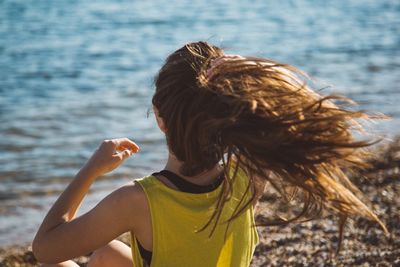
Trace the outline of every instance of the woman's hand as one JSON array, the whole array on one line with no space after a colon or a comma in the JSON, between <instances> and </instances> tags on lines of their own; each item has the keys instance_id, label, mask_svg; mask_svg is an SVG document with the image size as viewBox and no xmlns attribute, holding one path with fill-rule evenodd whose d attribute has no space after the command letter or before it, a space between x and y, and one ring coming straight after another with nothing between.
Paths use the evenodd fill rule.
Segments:
<instances>
[{"instance_id":1,"label":"woman's hand","mask_svg":"<svg viewBox=\"0 0 400 267\"><path fill-rule=\"evenodd\" d=\"M105 174L110 172L115 169L126 159L135 153L139 152L139 147L134 142L127 138L120 138L118 139L104 140L99 147L94 153L84 166L83 169L93 177L97 177Z\"/></svg>"}]
</instances>

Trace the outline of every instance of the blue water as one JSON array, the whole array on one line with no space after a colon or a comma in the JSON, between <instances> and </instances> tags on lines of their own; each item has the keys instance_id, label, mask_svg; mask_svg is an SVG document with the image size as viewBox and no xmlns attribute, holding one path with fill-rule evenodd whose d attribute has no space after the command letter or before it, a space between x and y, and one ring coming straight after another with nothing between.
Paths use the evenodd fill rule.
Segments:
<instances>
[{"instance_id":1,"label":"blue water","mask_svg":"<svg viewBox=\"0 0 400 267\"><path fill-rule=\"evenodd\" d=\"M136 141L142 148L140 155L128 160L119 170L96 182L83 207L85 211L113 189L138 177L161 168L166 155L164 138L157 128L152 114L146 118L153 90L152 80L167 55L189 41L206 40L226 48L229 53L267 57L294 65L308 72L322 84L334 85L324 91L341 93L359 102L360 108L384 113L394 118L390 121L377 124L376 130L391 137L400 131L400 2L396 0L366 1L326 1L322 0L270 1L136 1L120 0L82 1L0 0L0 245L26 242L30 240L49 206L103 139L126 136Z\"/></svg>"}]
</instances>

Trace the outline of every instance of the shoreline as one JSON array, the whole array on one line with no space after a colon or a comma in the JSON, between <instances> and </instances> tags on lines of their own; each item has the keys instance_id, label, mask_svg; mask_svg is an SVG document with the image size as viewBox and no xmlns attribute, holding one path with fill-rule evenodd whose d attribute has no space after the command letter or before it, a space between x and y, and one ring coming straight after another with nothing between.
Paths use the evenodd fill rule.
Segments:
<instances>
[{"instance_id":1,"label":"shoreline","mask_svg":"<svg viewBox=\"0 0 400 267\"><path fill-rule=\"evenodd\" d=\"M390 235L386 236L378 224L361 218L357 218L348 222L345 228L341 251L336 258L334 252L338 242L337 220L331 216L299 224L291 224L287 226L259 227L260 242L255 251L251 267L262 266L389 266L400 265L400 200L399 196L400 188L400 135L391 142L378 146L374 152L375 155L371 162L371 168L357 171L362 175L355 183L361 190L379 217L385 223ZM28 243L20 245L0 246L0 267L33 266L38 266ZM274 198L264 198L261 205L271 206L276 205ZM87 255L76 259L79 265L84 266L88 259ZM129 243L129 238L126 233L119 238L122 242Z\"/></svg>"}]
</instances>

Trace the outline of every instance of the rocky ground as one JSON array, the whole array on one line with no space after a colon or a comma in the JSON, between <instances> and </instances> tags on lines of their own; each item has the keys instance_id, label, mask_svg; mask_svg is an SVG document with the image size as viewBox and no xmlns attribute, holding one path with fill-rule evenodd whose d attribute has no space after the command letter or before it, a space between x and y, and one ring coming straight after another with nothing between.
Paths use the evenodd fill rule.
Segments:
<instances>
[{"instance_id":1,"label":"rocky ground","mask_svg":"<svg viewBox=\"0 0 400 267\"><path fill-rule=\"evenodd\" d=\"M345 229L341 252L336 257L335 250L338 241L337 220L329 217L300 224L293 224L286 226L277 226L265 228L259 228L261 242L256 250L251 267L262 266L400 266L400 177L400 136L392 143L380 146L376 151L376 156L372 163L372 168L360 171L363 177L354 181L364 193L367 199L369 199L373 208L386 225L391 235L386 236L376 223L361 218L349 221ZM0 266L38 266L29 246L0 247ZM276 205L272 198L263 198L263 205L270 206ZM87 257L81 257L76 261L82 266L87 262ZM127 236L122 236L121 240L128 242Z\"/></svg>"}]
</instances>

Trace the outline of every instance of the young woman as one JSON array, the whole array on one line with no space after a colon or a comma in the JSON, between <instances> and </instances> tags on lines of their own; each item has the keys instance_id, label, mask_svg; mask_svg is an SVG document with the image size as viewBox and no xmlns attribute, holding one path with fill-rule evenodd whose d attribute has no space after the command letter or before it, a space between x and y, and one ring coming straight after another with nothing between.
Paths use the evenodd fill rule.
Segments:
<instances>
[{"instance_id":1,"label":"young woman","mask_svg":"<svg viewBox=\"0 0 400 267\"><path fill-rule=\"evenodd\" d=\"M293 218L271 223L287 223L317 216L321 210L328 210L338 215L343 223L348 216L363 216L376 221L386 230L383 224L371 210L357 197L359 193L349 180L347 174L350 167L366 165L367 147L373 143L354 140L352 131L363 129L354 119L371 117L363 112L347 110L334 104L334 100L346 101L345 98L333 95L323 97L310 89L303 74L293 67L266 59L228 55L221 49L205 42L189 43L170 55L155 80L156 89L152 102L159 128L165 133L169 151L169 156L164 170L142 178L113 192L87 213L75 219L75 214L90 186L98 177L115 169L128 157L140 150L132 140L124 138L104 141L52 207L40 227L33 243L33 251L38 260L46 266L78 266L69 259L94 251L87 266L248 266L258 241L254 220L254 207L266 187L273 188L285 198L294 198L302 207ZM113 239L126 232L131 232L131 248Z\"/></svg>"}]
</instances>

